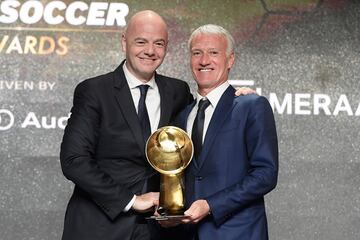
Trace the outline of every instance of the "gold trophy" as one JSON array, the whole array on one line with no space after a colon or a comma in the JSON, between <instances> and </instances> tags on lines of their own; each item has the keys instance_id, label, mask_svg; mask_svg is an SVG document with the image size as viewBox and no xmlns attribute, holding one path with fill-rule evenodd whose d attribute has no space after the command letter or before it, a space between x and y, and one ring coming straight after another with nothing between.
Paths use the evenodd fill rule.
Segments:
<instances>
[{"instance_id":1,"label":"gold trophy","mask_svg":"<svg viewBox=\"0 0 360 240\"><path fill-rule=\"evenodd\" d=\"M157 220L163 220L171 218L183 217L185 200L184 193L184 179L183 177L185 168L189 165L193 155L193 144L190 138L185 131L177 127L171 126L166 126L159 129L150 136L146 145L146 157L151 166L160 173L160 193L159 206L157 211L160 215L159 217L155 216L150 217Z\"/></svg>"}]
</instances>

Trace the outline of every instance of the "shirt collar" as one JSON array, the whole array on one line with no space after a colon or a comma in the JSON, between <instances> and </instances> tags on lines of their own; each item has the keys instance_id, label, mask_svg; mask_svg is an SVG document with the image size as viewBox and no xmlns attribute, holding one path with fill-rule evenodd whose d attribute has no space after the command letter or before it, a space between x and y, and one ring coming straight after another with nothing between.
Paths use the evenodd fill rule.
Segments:
<instances>
[{"instance_id":1,"label":"shirt collar","mask_svg":"<svg viewBox=\"0 0 360 240\"><path fill-rule=\"evenodd\" d=\"M124 74L128 83L130 89L132 89L136 88L140 85L145 85L143 84L149 85L150 88L155 88L155 80L154 76L147 82L145 83L141 81L137 78L130 72L126 66L126 61L123 65L123 68Z\"/></svg>"},{"instance_id":2,"label":"shirt collar","mask_svg":"<svg viewBox=\"0 0 360 240\"><path fill-rule=\"evenodd\" d=\"M220 85L207 94L204 98L204 96L201 96L197 91L197 101L198 103L201 99L206 98L210 101L212 107L215 108L221 97L226 90L230 85L228 81L226 81Z\"/></svg>"}]
</instances>

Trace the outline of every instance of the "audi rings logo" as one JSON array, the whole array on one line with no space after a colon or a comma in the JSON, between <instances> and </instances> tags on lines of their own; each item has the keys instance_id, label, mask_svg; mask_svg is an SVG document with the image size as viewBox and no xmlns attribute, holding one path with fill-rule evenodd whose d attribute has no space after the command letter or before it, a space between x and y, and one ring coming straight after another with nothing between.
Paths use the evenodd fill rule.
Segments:
<instances>
[{"instance_id":1,"label":"audi rings logo","mask_svg":"<svg viewBox=\"0 0 360 240\"><path fill-rule=\"evenodd\" d=\"M38 114L34 112L28 112L24 118L16 119L21 121L20 125L16 127L25 128L48 129L65 129L67 121L70 116L70 112L67 116L59 116L45 115ZM0 109L0 131L4 131L8 130L14 126L16 116L12 112L7 109Z\"/></svg>"},{"instance_id":2,"label":"audi rings logo","mask_svg":"<svg viewBox=\"0 0 360 240\"><path fill-rule=\"evenodd\" d=\"M10 111L6 109L0 109L0 131L8 130L9 129L13 126L14 122L14 116L11 111Z\"/></svg>"}]
</instances>

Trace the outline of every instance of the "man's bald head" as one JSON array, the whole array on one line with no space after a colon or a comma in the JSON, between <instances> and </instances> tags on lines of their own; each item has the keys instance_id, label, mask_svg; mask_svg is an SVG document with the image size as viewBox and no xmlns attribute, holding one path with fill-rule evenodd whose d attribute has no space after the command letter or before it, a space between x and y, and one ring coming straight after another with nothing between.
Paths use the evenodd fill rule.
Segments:
<instances>
[{"instance_id":1,"label":"man's bald head","mask_svg":"<svg viewBox=\"0 0 360 240\"><path fill-rule=\"evenodd\" d=\"M151 10L144 10L134 14L130 19L125 30L124 34L127 35L129 31L130 32L131 32L133 27L137 27L137 25L145 24L146 23L151 24L155 26L160 29L165 30L166 34L167 37L168 33L167 25L164 20L160 15L155 12Z\"/></svg>"},{"instance_id":2,"label":"man's bald head","mask_svg":"<svg viewBox=\"0 0 360 240\"><path fill-rule=\"evenodd\" d=\"M131 73L140 80L144 82L148 81L153 77L156 70L162 63L166 54L168 39L167 25L160 15L150 10L144 10L146 11L141 11L132 16L122 37L122 48L126 55L126 66Z\"/></svg>"}]
</instances>

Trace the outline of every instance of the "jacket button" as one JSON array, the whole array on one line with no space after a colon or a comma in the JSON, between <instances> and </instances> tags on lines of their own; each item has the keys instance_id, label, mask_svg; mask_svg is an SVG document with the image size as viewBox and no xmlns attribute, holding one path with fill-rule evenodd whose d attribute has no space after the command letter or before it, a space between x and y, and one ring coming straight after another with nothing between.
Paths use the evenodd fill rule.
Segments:
<instances>
[{"instance_id":1,"label":"jacket button","mask_svg":"<svg viewBox=\"0 0 360 240\"><path fill-rule=\"evenodd\" d=\"M200 181L204 178L201 176L196 176L196 180L199 181Z\"/></svg>"}]
</instances>

